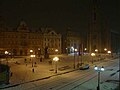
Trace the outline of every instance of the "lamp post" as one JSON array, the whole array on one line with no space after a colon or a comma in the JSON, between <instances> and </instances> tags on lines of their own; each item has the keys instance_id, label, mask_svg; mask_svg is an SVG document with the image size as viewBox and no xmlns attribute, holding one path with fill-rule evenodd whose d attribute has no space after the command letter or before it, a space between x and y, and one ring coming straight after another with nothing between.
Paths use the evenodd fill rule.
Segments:
<instances>
[{"instance_id":1,"label":"lamp post","mask_svg":"<svg viewBox=\"0 0 120 90\"><path fill-rule=\"evenodd\" d=\"M106 52L109 54L109 59L111 55L111 51Z\"/></svg>"},{"instance_id":2,"label":"lamp post","mask_svg":"<svg viewBox=\"0 0 120 90\"><path fill-rule=\"evenodd\" d=\"M75 48L73 48L74 52L74 63L73 66L75 70Z\"/></svg>"},{"instance_id":3,"label":"lamp post","mask_svg":"<svg viewBox=\"0 0 120 90\"><path fill-rule=\"evenodd\" d=\"M107 48L104 48L105 53L107 50Z\"/></svg>"},{"instance_id":4,"label":"lamp post","mask_svg":"<svg viewBox=\"0 0 120 90\"><path fill-rule=\"evenodd\" d=\"M96 54L98 51L98 49L95 49Z\"/></svg>"},{"instance_id":5,"label":"lamp post","mask_svg":"<svg viewBox=\"0 0 120 90\"><path fill-rule=\"evenodd\" d=\"M33 52L33 50L30 50L30 56Z\"/></svg>"},{"instance_id":6,"label":"lamp post","mask_svg":"<svg viewBox=\"0 0 120 90\"><path fill-rule=\"evenodd\" d=\"M31 60L31 55L33 54L33 50L30 50L30 62Z\"/></svg>"},{"instance_id":7,"label":"lamp post","mask_svg":"<svg viewBox=\"0 0 120 90\"><path fill-rule=\"evenodd\" d=\"M104 71L104 67L102 66L103 67L99 67L96 66L95 65L94 70L98 72L98 83L97 90L100 90L100 72Z\"/></svg>"},{"instance_id":8,"label":"lamp post","mask_svg":"<svg viewBox=\"0 0 120 90\"><path fill-rule=\"evenodd\" d=\"M33 66L33 59L32 58L36 56L34 55L30 55L30 56L32 60L32 68Z\"/></svg>"},{"instance_id":9,"label":"lamp post","mask_svg":"<svg viewBox=\"0 0 120 90\"><path fill-rule=\"evenodd\" d=\"M41 51L40 47L39 49L38 47L38 57L40 57Z\"/></svg>"},{"instance_id":10,"label":"lamp post","mask_svg":"<svg viewBox=\"0 0 120 90\"><path fill-rule=\"evenodd\" d=\"M7 56L9 52L7 51L5 51L5 55L7 63L8 66L8 61Z\"/></svg>"},{"instance_id":11,"label":"lamp post","mask_svg":"<svg viewBox=\"0 0 120 90\"><path fill-rule=\"evenodd\" d=\"M98 54L98 49L95 49L96 57Z\"/></svg>"},{"instance_id":12,"label":"lamp post","mask_svg":"<svg viewBox=\"0 0 120 90\"><path fill-rule=\"evenodd\" d=\"M118 53L118 60L119 58L118 65L120 71L120 69L120 53ZM119 83L118 87L120 90L120 72L119 73Z\"/></svg>"},{"instance_id":13,"label":"lamp post","mask_svg":"<svg viewBox=\"0 0 120 90\"><path fill-rule=\"evenodd\" d=\"M106 57L107 52L106 54L107 51L107 48L104 48L105 54L105 59Z\"/></svg>"},{"instance_id":14,"label":"lamp post","mask_svg":"<svg viewBox=\"0 0 120 90\"><path fill-rule=\"evenodd\" d=\"M58 49L55 49L56 54L58 54Z\"/></svg>"},{"instance_id":15,"label":"lamp post","mask_svg":"<svg viewBox=\"0 0 120 90\"><path fill-rule=\"evenodd\" d=\"M54 57L53 60L55 63L55 73L57 73L57 63L59 59L58 57Z\"/></svg>"},{"instance_id":16,"label":"lamp post","mask_svg":"<svg viewBox=\"0 0 120 90\"><path fill-rule=\"evenodd\" d=\"M85 54L87 52L87 48L84 48Z\"/></svg>"},{"instance_id":17,"label":"lamp post","mask_svg":"<svg viewBox=\"0 0 120 90\"><path fill-rule=\"evenodd\" d=\"M93 58L95 55L95 53L91 53L92 59L92 65L93 63Z\"/></svg>"}]
</instances>

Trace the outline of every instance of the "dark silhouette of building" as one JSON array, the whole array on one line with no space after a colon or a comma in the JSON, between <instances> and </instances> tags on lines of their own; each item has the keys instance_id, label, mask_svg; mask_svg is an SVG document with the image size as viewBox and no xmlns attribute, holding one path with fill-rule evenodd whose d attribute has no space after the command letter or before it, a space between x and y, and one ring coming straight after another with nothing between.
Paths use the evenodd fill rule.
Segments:
<instances>
[{"instance_id":1,"label":"dark silhouette of building","mask_svg":"<svg viewBox=\"0 0 120 90\"><path fill-rule=\"evenodd\" d=\"M101 12L99 5L100 1L101 0L91 0L90 3L90 9L89 24L89 28L88 32L87 45L88 50L90 53L95 52L95 49L99 50L97 51L101 53L104 52L104 48L108 49L106 50L111 50L111 37L110 39L111 35L109 27L108 29L109 26L107 22L106 24L107 20Z\"/></svg>"}]
</instances>

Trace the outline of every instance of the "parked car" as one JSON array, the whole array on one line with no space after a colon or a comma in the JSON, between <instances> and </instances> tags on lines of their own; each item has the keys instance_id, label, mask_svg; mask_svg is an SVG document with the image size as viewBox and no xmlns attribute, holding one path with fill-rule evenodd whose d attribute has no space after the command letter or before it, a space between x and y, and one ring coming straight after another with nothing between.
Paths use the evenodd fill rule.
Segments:
<instances>
[{"instance_id":1,"label":"parked car","mask_svg":"<svg viewBox=\"0 0 120 90\"><path fill-rule=\"evenodd\" d=\"M85 70L90 68L90 65L89 64L85 64L79 67L81 68L78 69L82 70Z\"/></svg>"}]
</instances>

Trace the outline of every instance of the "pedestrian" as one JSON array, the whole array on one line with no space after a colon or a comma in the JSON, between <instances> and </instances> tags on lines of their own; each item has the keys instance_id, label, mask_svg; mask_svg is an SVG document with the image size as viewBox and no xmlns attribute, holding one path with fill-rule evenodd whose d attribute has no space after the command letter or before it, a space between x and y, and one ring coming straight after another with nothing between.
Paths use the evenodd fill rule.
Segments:
<instances>
[{"instance_id":1,"label":"pedestrian","mask_svg":"<svg viewBox=\"0 0 120 90\"><path fill-rule=\"evenodd\" d=\"M32 70L33 74L34 72L34 67Z\"/></svg>"},{"instance_id":2,"label":"pedestrian","mask_svg":"<svg viewBox=\"0 0 120 90\"><path fill-rule=\"evenodd\" d=\"M28 60L25 58L24 62L26 62Z\"/></svg>"},{"instance_id":3,"label":"pedestrian","mask_svg":"<svg viewBox=\"0 0 120 90\"><path fill-rule=\"evenodd\" d=\"M10 76L12 76L14 74L11 72Z\"/></svg>"},{"instance_id":4,"label":"pedestrian","mask_svg":"<svg viewBox=\"0 0 120 90\"><path fill-rule=\"evenodd\" d=\"M38 66L36 65L36 63L37 65L36 61L34 67Z\"/></svg>"},{"instance_id":5,"label":"pedestrian","mask_svg":"<svg viewBox=\"0 0 120 90\"><path fill-rule=\"evenodd\" d=\"M40 62L42 62L42 56L40 59Z\"/></svg>"}]
</instances>

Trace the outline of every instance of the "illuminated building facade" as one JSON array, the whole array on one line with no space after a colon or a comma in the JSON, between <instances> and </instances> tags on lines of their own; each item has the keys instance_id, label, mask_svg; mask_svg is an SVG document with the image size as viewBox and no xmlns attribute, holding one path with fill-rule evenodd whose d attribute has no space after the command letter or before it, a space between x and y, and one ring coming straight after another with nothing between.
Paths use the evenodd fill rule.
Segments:
<instances>
[{"instance_id":1,"label":"illuminated building facade","mask_svg":"<svg viewBox=\"0 0 120 90\"><path fill-rule=\"evenodd\" d=\"M27 24L23 21L22 20L15 30L8 28L7 28L2 24L1 23L0 32L0 50L2 54L4 51L8 51L10 54L15 55L20 55L24 56L25 54L25 56L30 54L30 50L33 50L33 53L36 54L44 54L44 49L47 45L49 54L52 54L56 52L51 50L59 49L59 53L61 53L61 35L57 33L53 30L51 29L45 28L45 31L44 32L40 30L32 30L28 28Z\"/></svg>"}]
</instances>

